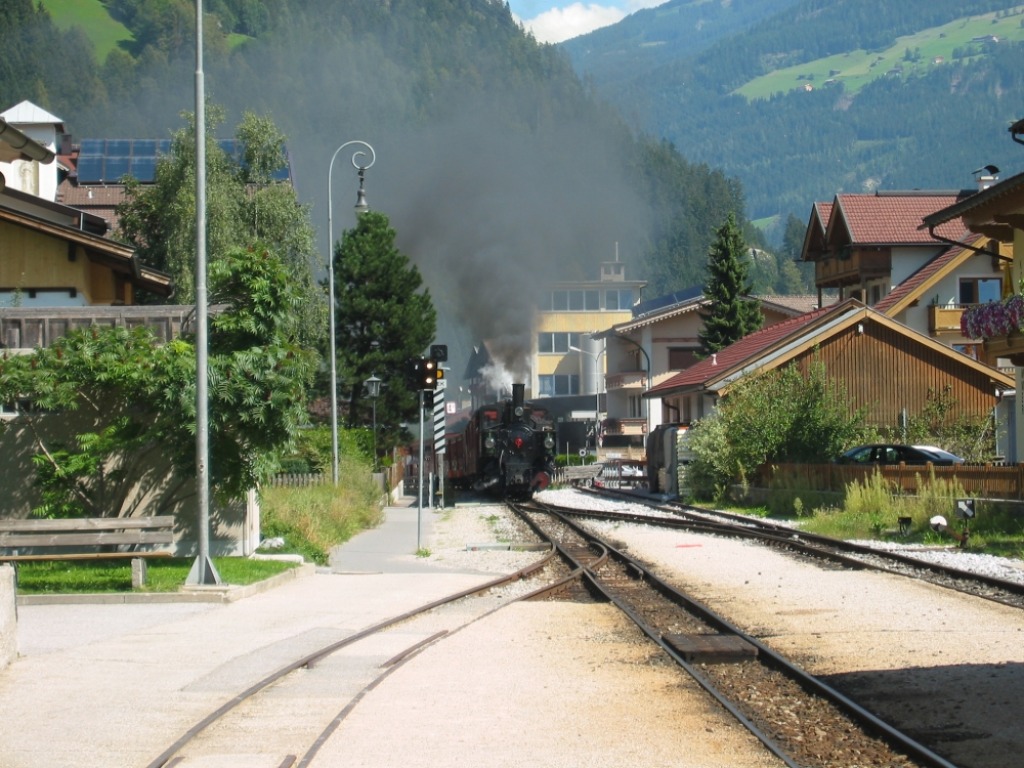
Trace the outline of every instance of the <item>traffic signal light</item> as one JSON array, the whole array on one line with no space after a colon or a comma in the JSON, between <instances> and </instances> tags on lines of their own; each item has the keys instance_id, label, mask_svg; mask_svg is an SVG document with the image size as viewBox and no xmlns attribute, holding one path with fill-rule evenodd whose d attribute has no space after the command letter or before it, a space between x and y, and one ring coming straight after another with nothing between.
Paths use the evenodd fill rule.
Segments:
<instances>
[{"instance_id":1,"label":"traffic signal light","mask_svg":"<svg viewBox=\"0 0 1024 768\"><path fill-rule=\"evenodd\" d=\"M434 391L437 387L437 382L444 379L444 371L440 365L440 361L433 358L419 358L412 361L414 381L414 385L417 390L427 390Z\"/></svg>"},{"instance_id":2,"label":"traffic signal light","mask_svg":"<svg viewBox=\"0 0 1024 768\"><path fill-rule=\"evenodd\" d=\"M421 388L425 390L434 390L436 386L437 362L431 358L424 358L423 363L421 382Z\"/></svg>"}]
</instances>

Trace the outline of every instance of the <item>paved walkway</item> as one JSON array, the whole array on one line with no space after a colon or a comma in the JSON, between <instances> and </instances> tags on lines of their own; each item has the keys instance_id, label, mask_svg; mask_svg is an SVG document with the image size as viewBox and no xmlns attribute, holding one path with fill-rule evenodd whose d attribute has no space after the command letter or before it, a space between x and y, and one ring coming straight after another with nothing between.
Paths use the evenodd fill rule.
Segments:
<instances>
[{"instance_id":1,"label":"paved walkway","mask_svg":"<svg viewBox=\"0 0 1024 768\"><path fill-rule=\"evenodd\" d=\"M479 574L433 568L415 552L428 538L433 511L406 506L387 507L383 525L358 535L332 554L330 569L305 566L262 589L210 588L191 598L167 602L166 597L137 602L64 603L56 602L19 605L17 627L19 659L0 673L0 765L4 768L42 768L146 766L182 733L230 695L281 667L303 643L312 649L430 601L488 580Z\"/></svg>"}]
</instances>

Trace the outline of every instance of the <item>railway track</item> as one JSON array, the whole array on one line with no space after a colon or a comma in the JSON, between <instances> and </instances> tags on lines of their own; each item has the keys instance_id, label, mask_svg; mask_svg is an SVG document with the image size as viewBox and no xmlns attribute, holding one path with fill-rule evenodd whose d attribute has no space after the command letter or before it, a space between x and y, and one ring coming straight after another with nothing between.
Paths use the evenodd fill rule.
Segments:
<instances>
[{"instance_id":1,"label":"railway track","mask_svg":"<svg viewBox=\"0 0 1024 768\"><path fill-rule=\"evenodd\" d=\"M425 649L515 601L529 597L534 588L525 580L544 569L563 571L554 577L557 582L569 578L550 553L530 566L387 619L344 637L301 650L298 642L292 658L203 717L149 763L146 768L184 768L232 758L248 768L301 768L316 765L317 753L362 698ZM377 659L367 673L366 657Z\"/></svg>"},{"instance_id":2,"label":"railway track","mask_svg":"<svg viewBox=\"0 0 1024 768\"><path fill-rule=\"evenodd\" d=\"M647 502L656 513L649 515L633 512L606 512L564 508L565 513L623 522L642 523L708 534L730 536L754 540L814 559L823 560L854 569L870 569L916 579L972 596L1024 610L1024 583L973 572L927 561L908 553L881 549L808 533L760 519L677 503L653 504ZM645 504L644 499L631 495L627 497L611 492L589 491L598 495L615 498L627 498L631 504Z\"/></svg>"},{"instance_id":3,"label":"railway track","mask_svg":"<svg viewBox=\"0 0 1024 768\"><path fill-rule=\"evenodd\" d=\"M517 599L609 600L621 608L635 624L788 766L807 768L866 766L955 768L954 764L891 726L838 691L802 672L768 647L661 580L645 566L577 524L578 516L605 517L603 513L579 510L566 514L546 510L522 513L539 538L552 541L553 554L526 569L432 603L300 654L199 721L148 765L152 768L200 766L213 756L235 755L249 768L315 766L319 750L361 700L404 665L430 647ZM677 512L654 512L671 525L686 524L694 531L722 533L702 522L680 520ZM650 515L633 520L611 514L613 521L653 523ZM361 673L353 674L353 657L360 657ZM369 654L377 660L367 668Z\"/></svg>"},{"instance_id":4,"label":"railway track","mask_svg":"<svg viewBox=\"0 0 1024 768\"><path fill-rule=\"evenodd\" d=\"M950 768L954 765L798 667L700 603L658 578L649 568L575 522L570 515L539 505L517 508L541 538L547 539L582 572L590 588L622 609L648 637L654 641L788 766L807 768L866 766L909 768L913 766L940 766Z\"/></svg>"}]
</instances>

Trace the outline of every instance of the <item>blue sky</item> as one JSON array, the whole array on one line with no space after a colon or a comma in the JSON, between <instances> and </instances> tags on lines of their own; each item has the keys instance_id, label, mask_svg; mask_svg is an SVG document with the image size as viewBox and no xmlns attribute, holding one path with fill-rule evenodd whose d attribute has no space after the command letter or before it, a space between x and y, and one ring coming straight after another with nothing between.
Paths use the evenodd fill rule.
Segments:
<instances>
[{"instance_id":1,"label":"blue sky","mask_svg":"<svg viewBox=\"0 0 1024 768\"><path fill-rule=\"evenodd\" d=\"M616 23L629 14L641 9L662 4L666 0L602 0L592 3L561 0L510 0L509 5L514 16L540 42L555 43L590 32L601 27Z\"/></svg>"}]
</instances>

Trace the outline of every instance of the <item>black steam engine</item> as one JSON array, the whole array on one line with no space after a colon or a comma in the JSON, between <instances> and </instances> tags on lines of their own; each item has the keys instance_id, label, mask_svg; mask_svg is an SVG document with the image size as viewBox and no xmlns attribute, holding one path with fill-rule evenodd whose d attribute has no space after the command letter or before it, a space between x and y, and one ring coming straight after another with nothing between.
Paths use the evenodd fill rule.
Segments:
<instances>
[{"instance_id":1,"label":"black steam engine","mask_svg":"<svg viewBox=\"0 0 1024 768\"><path fill-rule=\"evenodd\" d=\"M525 384L514 384L512 399L481 407L474 412L462 432L446 435L448 472L447 478L452 485L512 498L527 498L550 483L554 467L555 432L548 413L545 409L524 402Z\"/></svg>"}]
</instances>

